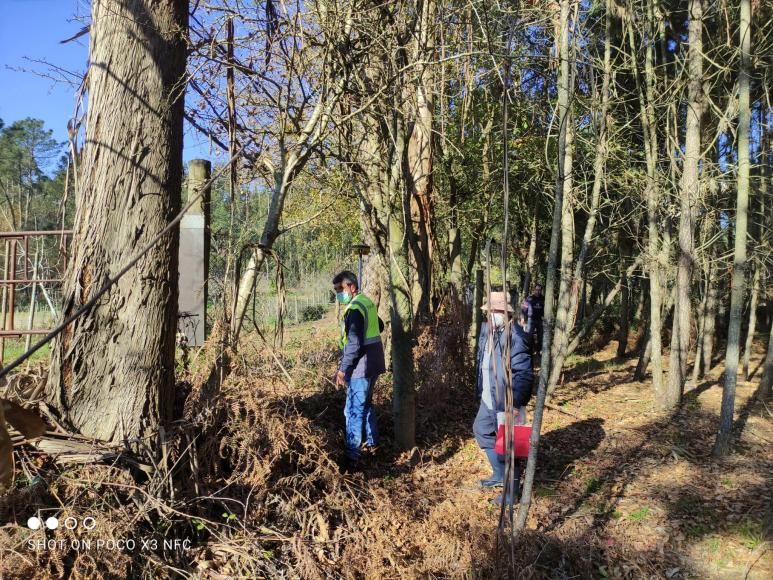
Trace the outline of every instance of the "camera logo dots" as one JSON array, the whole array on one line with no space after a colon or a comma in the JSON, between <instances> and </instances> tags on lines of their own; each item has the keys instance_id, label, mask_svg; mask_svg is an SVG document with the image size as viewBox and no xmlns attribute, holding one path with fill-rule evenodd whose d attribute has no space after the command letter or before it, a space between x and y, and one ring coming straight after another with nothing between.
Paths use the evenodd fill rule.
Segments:
<instances>
[{"instance_id":1,"label":"camera logo dots","mask_svg":"<svg viewBox=\"0 0 773 580\"><path fill-rule=\"evenodd\" d=\"M33 517L28 518L27 525L31 530L36 530L40 529L42 524L40 519L37 517Z\"/></svg>"},{"instance_id":2,"label":"camera logo dots","mask_svg":"<svg viewBox=\"0 0 773 580\"><path fill-rule=\"evenodd\" d=\"M71 530L81 527L87 530L93 530L96 526L96 521L94 517L88 516L84 518L79 522L77 518L69 516L63 520L62 524L66 529ZM56 530L60 524L58 518L52 516L47 518L44 523L39 517L32 516L27 521L27 525L30 530L39 530L44 525L49 530Z\"/></svg>"}]
</instances>

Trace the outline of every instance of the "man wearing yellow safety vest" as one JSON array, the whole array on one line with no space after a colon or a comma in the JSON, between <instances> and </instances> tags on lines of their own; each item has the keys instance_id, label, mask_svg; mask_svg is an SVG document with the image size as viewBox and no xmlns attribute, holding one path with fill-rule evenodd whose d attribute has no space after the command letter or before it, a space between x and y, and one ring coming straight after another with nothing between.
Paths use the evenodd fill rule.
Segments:
<instances>
[{"instance_id":1,"label":"man wearing yellow safety vest","mask_svg":"<svg viewBox=\"0 0 773 580\"><path fill-rule=\"evenodd\" d=\"M346 399L344 414L346 422L345 439L346 462L344 468L353 469L361 457L361 447L364 435L366 447L374 447L378 445L378 434L376 418L372 405L372 393L377 377L385 371L384 351L380 336L380 322L375 304L367 297L359 292L357 276L349 271L343 271L336 275L332 281L338 302L345 306L341 322L340 346L342 350L342 358L336 377L336 385L346 386Z\"/></svg>"}]
</instances>

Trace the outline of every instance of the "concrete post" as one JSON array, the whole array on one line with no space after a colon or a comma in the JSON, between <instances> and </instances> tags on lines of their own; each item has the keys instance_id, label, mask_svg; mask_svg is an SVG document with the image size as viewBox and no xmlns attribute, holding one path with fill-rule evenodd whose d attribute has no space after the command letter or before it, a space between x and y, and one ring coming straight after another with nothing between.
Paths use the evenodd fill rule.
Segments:
<instances>
[{"instance_id":1,"label":"concrete post","mask_svg":"<svg viewBox=\"0 0 773 580\"><path fill-rule=\"evenodd\" d=\"M210 188L207 187L202 197L187 211L180 224L178 330L186 335L189 346L200 346L204 342L207 328L206 307L207 307L210 242ZM211 164L208 160L194 159L189 162L189 170L187 191L189 200L211 178Z\"/></svg>"}]
</instances>

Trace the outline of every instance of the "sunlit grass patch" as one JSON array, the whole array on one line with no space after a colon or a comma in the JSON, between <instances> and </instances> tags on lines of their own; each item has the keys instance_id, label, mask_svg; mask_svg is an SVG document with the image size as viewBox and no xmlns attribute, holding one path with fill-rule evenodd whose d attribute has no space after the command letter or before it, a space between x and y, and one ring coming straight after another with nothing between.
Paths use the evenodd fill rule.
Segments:
<instances>
[{"instance_id":1,"label":"sunlit grass patch","mask_svg":"<svg viewBox=\"0 0 773 580\"><path fill-rule=\"evenodd\" d=\"M715 554L719 552L720 546L720 539L716 537L713 537L708 539L706 543L706 547L710 552Z\"/></svg>"},{"instance_id":2,"label":"sunlit grass patch","mask_svg":"<svg viewBox=\"0 0 773 580\"><path fill-rule=\"evenodd\" d=\"M748 518L744 518L729 529L736 535L740 536L741 542L748 550L753 550L759 546L765 539L761 523Z\"/></svg>"},{"instance_id":3,"label":"sunlit grass patch","mask_svg":"<svg viewBox=\"0 0 773 580\"><path fill-rule=\"evenodd\" d=\"M5 339L3 358L5 363L12 362L26 352L25 343L25 338L15 339ZM45 345L37 351L27 360L32 363L43 360L47 361L50 357L50 343ZM43 337L37 336L33 336L31 343L32 346Z\"/></svg>"},{"instance_id":4,"label":"sunlit grass patch","mask_svg":"<svg viewBox=\"0 0 773 580\"><path fill-rule=\"evenodd\" d=\"M634 522L640 523L647 519L651 511L648 506L644 506L640 508L629 514L629 519Z\"/></svg>"},{"instance_id":5,"label":"sunlit grass patch","mask_svg":"<svg viewBox=\"0 0 773 580\"><path fill-rule=\"evenodd\" d=\"M729 476L725 476L719 481L722 486L732 490L737 489L738 486L736 481L733 477Z\"/></svg>"}]
</instances>

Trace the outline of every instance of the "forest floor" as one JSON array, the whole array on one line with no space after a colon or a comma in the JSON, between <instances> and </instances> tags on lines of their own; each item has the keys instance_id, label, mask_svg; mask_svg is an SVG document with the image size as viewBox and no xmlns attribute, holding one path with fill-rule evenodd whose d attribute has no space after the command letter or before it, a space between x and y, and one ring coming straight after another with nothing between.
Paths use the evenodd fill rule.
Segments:
<instances>
[{"instance_id":1,"label":"forest floor","mask_svg":"<svg viewBox=\"0 0 773 580\"><path fill-rule=\"evenodd\" d=\"M682 409L672 414L655 412L650 384L632 380L636 358L615 359L615 343L590 357L574 356L545 416L534 500L528 522L530 531L516 557L518 577L659 577L762 578L773 577L773 561L765 538L773 481L773 404L754 399L762 358L762 346L754 353L752 381L738 383L735 454L724 460L712 457L711 450L718 423L722 367L716 366L697 386L687 391ZM369 511L365 532L372 556L363 572L370 577L493 576L498 510L488 504L494 493L477 490L477 480L487 475L487 464L472 435L471 426L476 410L472 384L463 380L450 387L441 348L427 360L418 355L420 365L429 364L421 373L417 401L417 452L401 454L392 453L391 386L387 377L379 382L374 399L382 432L381 450L366 458L362 473L344 477L347 482L368 492L362 509ZM335 370L335 354L322 347L316 354L310 344L331 344L336 326L332 317L290 331L285 348L292 362L286 372L297 370L313 375L273 393L284 400L289 391L295 412L324 433L325 452L338 461L341 457L344 393L327 382ZM502 576L508 576L506 557L502 557ZM438 348L437 344L420 345L419 349Z\"/></svg>"},{"instance_id":2,"label":"forest floor","mask_svg":"<svg viewBox=\"0 0 773 580\"><path fill-rule=\"evenodd\" d=\"M518 576L571 577L572 572L599 577L773 578L773 557L764 533L770 523L773 488L773 403L755 399L765 347L757 344L752 363L751 381L739 380L737 388L734 455L722 460L710 454L718 424L723 372L721 361L695 387L688 387L682 408L674 414L655 411L651 384L632 380L637 358L615 358L616 342L591 356L573 356L544 418L534 499L527 524L542 552L532 560L517 562ZM390 511L381 522L385 534L399 547L402 542L414 545L404 551L423 554L413 571L416 575L490 573L499 512L488 503L495 493L477 490L477 482L490 471L470 432L475 413L474 386L444 395L442 384L418 393L417 426L418 455L391 453L391 384L380 381L375 400L383 437L382 450L366 460L364 472L351 480L385 494L391 504L403 507L406 518L395 522ZM299 397L296 409L332 434L332 455L343 436L343 391L329 389ZM314 334L334 332L333 318L313 326ZM300 347L308 327L298 329L289 347ZM566 558L587 558L587 562L565 562ZM484 548L475 539L491 542Z\"/></svg>"},{"instance_id":3,"label":"forest floor","mask_svg":"<svg viewBox=\"0 0 773 580\"><path fill-rule=\"evenodd\" d=\"M632 380L636 358L615 359L615 343L591 356L573 356L544 418L534 496L526 531L514 547L515 569L510 566L510 550L496 549L499 511L488 503L495 493L478 490L477 480L488 475L487 464L470 431L475 413L474 389L453 346L440 339L420 339L418 348L417 449L403 454L392 451L391 386L388 375L379 381L374 397L382 438L380 449L365 458L362 472L343 476L336 467L342 456L344 391L330 382L336 366L335 322L331 312L325 319L289 328L281 355L256 336L246 336L242 356L222 392L223 412L199 430L208 441L199 447L197 483L210 491L184 501L186 482L176 482L176 499L160 512L169 522L186 520L201 532L185 555L127 553L97 556L81 553L37 562L52 575L69 567L75 577L193 576L197 577L408 578L772 578L773 566L769 541L773 476L773 402L756 400L764 344L754 350L752 381L738 383L734 454L721 460L711 456L721 397L721 364L685 394L683 407L671 414L654 411L651 385ZM135 483L97 466L59 472L68 485L57 489L56 502L80 502L78 509L99 509L105 515L132 517L109 533L139 534L145 515L115 489L134 488ZM21 522L0 527L0 578L22 578L31 555L18 548L26 530ZM218 500L205 514L194 508L213 498ZM171 533L156 522L143 533ZM3 551L3 530L17 548ZM190 396L185 408L202 404ZM11 512L30 510L18 503Z\"/></svg>"}]
</instances>

